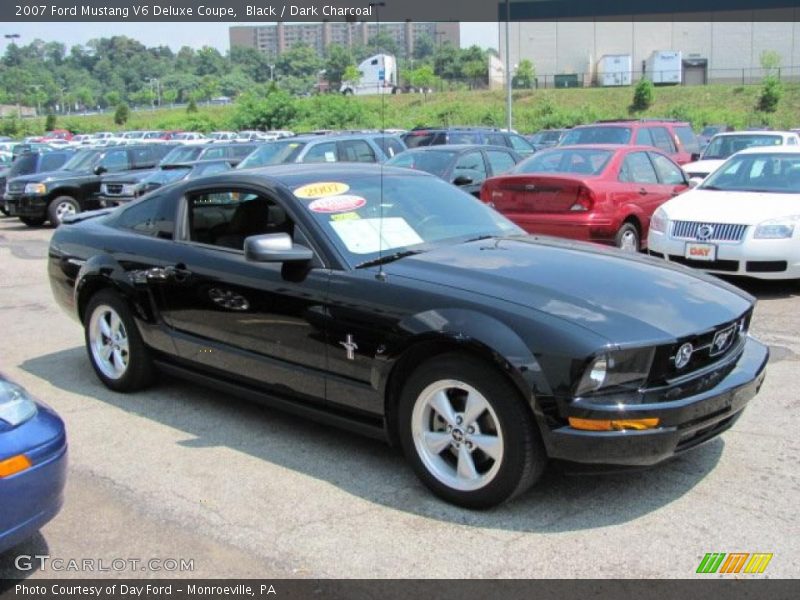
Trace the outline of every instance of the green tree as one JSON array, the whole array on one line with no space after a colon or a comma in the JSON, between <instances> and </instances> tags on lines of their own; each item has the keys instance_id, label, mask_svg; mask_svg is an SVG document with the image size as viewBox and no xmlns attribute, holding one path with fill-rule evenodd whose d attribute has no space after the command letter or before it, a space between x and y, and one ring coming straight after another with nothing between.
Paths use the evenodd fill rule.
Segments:
<instances>
[{"instance_id":1,"label":"green tree","mask_svg":"<svg viewBox=\"0 0 800 600\"><path fill-rule=\"evenodd\" d=\"M486 61L473 59L463 63L462 68L463 76L469 79L471 87L479 87L480 85L485 84L488 78L488 65Z\"/></svg>"},{"instance_id":2,"label":"green tree","mask_svg":"<svg viewBox=\"0 0 800 600\"><path fill-rule=\"evenodd\" d=\"M128 121L130 114L130 110L127 104L122 103L118 105L115 111L114 118L115 124L120 125L124 125Z\"/></svg>"},{"instance_id":3,"label":"green tree","mask_svg":"<svg viewBox=\"0 0 800 600\"><path fill-rule=\"evenodd\" d=\"M382 32L368 39L367 48L374 54L379 53L399 56L401 53L399 48L393 37L386 33Z\"/></svg>"},{"instance_id":4,"label":"green tree","mask_svg":"<svg viewBox=\"0 0 800 600\"><path fill-rule=\"evenodd\" d=\"M52 113L48 113L45 122L45 131L53 131L56 127L56 116Z\"/></svg>"},{"instance_id":5,"label":"green tree","mask_svg":"<svg viewBox=\"0 0 800 600\"><path fill-rule=\"evenodd\" d=\"M631 108L635 111L642 111L648 109L652 104L654 100L654 85L652 81L645 78L641 78L635 87L634 92L633 100Z\"/></svg>"},{"instance_id":6,"label":"green tree","mask_svg":"<svg viewBox=\"0 0 800 600\"><path fill-rule=\"evenodd\" d=\"M325 64L326 76L332 87L339 88L342 81L348 80L344 75L347 68L353 65L353 57L351 52L346 48L337 44L331 44L328 49Z\"/></svg>"},{"instance_id":7,"label":"green tree","mask_svg":"<svg viewBox=\"0 0 800 600\"><path fill-rule=\"evenodd\" d=\"M255 90L244 93L237 100L234 114L232 118L232 125L238 129L260 129L264 130L289 128L298 114L297 102L287 92L273 87L266 93L261 90Z\"/></svg>"},{"instance_id":8,"label":"green tree","mask_svg":"<svg viewBox=\"0 0 800 600\"><path fill-rule=\"evenodd\" d=\"M350 64L345 68L343 75L343 81L350 83L354 85L358 85L362 78L362 74L359 70L354 64Z\"/></svg>"},{"instance_id":9,"label":"green tree","mask_svg":"<svg viewBox=\"0 0 800 600\"><path fill-rule=\"evenodd\" d=\"M763 81L758 103L758 109L764 112L771 113L775 113L783 93L783 87L776 75L768 75Z\"/></svg>"},{"instance_id":10,"label":"green tree","mask_svg":"<svg viewBox=\"0 0 800 600\"><path fill-rule=\"evenodd\" d=\"M432 65L425 64L407 73L407 77L408 83L413 87L422 90L426 97L429 89L431 89L436 85L437 79L433 69Z\"/></svg>"},{"instance_id":11,"label":"green tree","mask_svg":"<svg viewBox=\"0 0 800 600\"><path fill-rule=\"evenodd\" d=\"M197 113L198 112L198 108L196 102L194 98L192 98L189 102L186 109L187 114Z\"/></svg>"},{"instance_id":12,"label":"green tree","mask_svg":"<svg viewBox=\"0 0 800 600\"><path fill-rule=\"evenodd\" d=\"M435 49L434 43L430 36L426 35L422 35L414 40L413 58L417 60L423 60L433 56Z\"/></svg>"},{"instance_id":13,"label":"green tree","mask_svg":"<svg viewBox=\"0 0 800 600\"><path fill-rule=\"evenodd\" d=\"M515 76L512 82L514 88L529 89L533 87L535 79L535 70L532 62L528 59L524 59L519 62Z\"/></svg>"}]
</instances>

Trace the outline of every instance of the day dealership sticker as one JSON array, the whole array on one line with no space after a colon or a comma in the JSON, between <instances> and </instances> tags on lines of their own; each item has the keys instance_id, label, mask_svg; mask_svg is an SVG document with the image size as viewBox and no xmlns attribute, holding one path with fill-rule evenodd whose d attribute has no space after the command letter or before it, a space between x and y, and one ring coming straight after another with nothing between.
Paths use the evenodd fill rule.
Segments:
<instances>
[{"instance_id":1,"label":"day dealership sticker","mask_svg":"<svg viewBox=\"0 0 800 600\"><path fill-rule=\"evenodd\" d=\"M339 182L317 182L299 187L293 191L294 195L299 198L309 199L316 198L324 198L346 193L350 188L349 185Z\"/></svg>"},{"instance_id":2,"label":"day dealership sticker","mask_svg":"<svg viewBox=\"0 0 800 600\"><path fill-rule=\"evenodd\" d=\"M366 205L366 199L362 197L353 195L337 195L317 199L309 204L309 210L316 213L345 213L354 211Z\"/></svg>"}]
</instances>

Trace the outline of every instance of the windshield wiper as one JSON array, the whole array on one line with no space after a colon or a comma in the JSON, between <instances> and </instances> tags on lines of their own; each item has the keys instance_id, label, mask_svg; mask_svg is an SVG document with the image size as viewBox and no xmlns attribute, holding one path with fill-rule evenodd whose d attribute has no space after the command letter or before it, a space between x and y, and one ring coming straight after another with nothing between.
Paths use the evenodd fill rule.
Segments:
<instances>
[{"instance_id":1,"label":"windshield wiper","mask_svg":"<svg viewBox=\"0 0 800 600\"><path fill-rule=\"evenodd\" d=\"M360 263L355 266L356 269L364 268L374 266L390 263L405 257L422 253L422 250L406 250L386 255Z\"/></svg>"}]
</instances>

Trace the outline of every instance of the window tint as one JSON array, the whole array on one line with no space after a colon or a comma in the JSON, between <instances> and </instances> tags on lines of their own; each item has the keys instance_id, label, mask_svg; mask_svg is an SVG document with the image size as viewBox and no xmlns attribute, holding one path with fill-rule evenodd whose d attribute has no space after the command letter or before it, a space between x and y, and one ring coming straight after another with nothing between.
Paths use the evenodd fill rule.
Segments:
<instances>
[{"instance_id":1,"label":"window tint","mask_svg":"<svg viewBox=\"0 0 800 600\"><path fill-rule=\"evenodd\" d=\"M567 132L561 140L560 145L587 144L603 143L614 144L628 144L631 138L632 131L630 127L612 126L587 126L573 129Z\"/></svg>"},{"instance_id":2,"label":"window tint","mask_svg":"<svg viewBox=\"0 0 800 600\"><path fill-rule=\"evenodd\" d=\"M450 132L447 143L452 144L478 144L482 143L482 134L475 132Z\"/></svg>"},{"instance_id":3,"label":"window tint","mask_svg":"<svg viewBox=\"0 0 800 600\"><path fill-rule=\"evenodd\" d=\"M505 137L501 134L497 133L487 134L487 144L493 145L504 146L510 146L507 142Z\"/></svg>"},{"instance_id":4,"label":"window tint","mask_svg":"<svg viewBox=\"0 0 800 600\"><path fill-rule=\"evenodd\" d=\"M471 152L461 156L457 161L453 173L454 179L460 176L470 177L475 184L486 179L486 170L484 161L480 152Z\"/></svg>"},{"instance_id":5,"label":"window tint","mask_svg":"<svg viewBox=\"0 0 800 600\"><path fill-rule=\"evenodd\" d=\"M512 169L516 164L513 156L507 152L503 152L498 150L487 150L486 153L490 166L493 175L495 175L506 172Z\"/></svg>"},{"instance_id":6,"label":"window tint","mask_svg":"<svg viewBox=\"0 0 800 600\"><path fill-rule=\"evenodd\" d=\"M668 185L681 185L685 183L684 176L682 170L669 159L662 155L654 153L649 153L654 164L661 183Z\"/></svg>"},{"instance_id":7,"label":"window tint","mask_svg":"<svg viewBox=\"0 0 800 600\"><path fill-rule=\"evenodd\" d=\"M206 176L226 171L231 169L230 165L225 162L213 162L206 165L198 165L192 172L190 176L195 177Z\"/></svg>"},{"instance_id":8,"label":"window tint","mask_svg":"<svg viewBox=\"0 0 800 600\"><path fill-rule=\"evenodd\" d=\"M602 173L614 153L608 150L573 148L568 149L557 148L551 150L541 151L521 162L513 171L517 173L578 173L596 175Z\"/></svg>"},{"instance_id":9,"label":"window tint","mask_svg":"<svg viewBox=\"0 0 800 600\"><path fill-rule=\"evenodd\" d=\"M695 135L691 128L687 126L679 126L675 128L675 132L685 152L692 153L697 153L700 151L699 144Z\"/></svg>"},{"instance_id":10,"label":"window tint","mask_svg":"<svg viewBox=\"0 0 800 600\"><path fill-rule=\"evenodd\" d=\"M40 168L41 172L46 172L59 169L65 162L67 158L67 154L55 152L56 153L49 153L42 156Z\"/></svg>"},{"instance_id":11,"label":"window tint","mask_svg":"<svg viewBox=\"0 0 800 600\"><path fill-rule=\"evenodd\" d=\"M638 145L653 146L655 145L649 129L647 128L642 128L637 131L635 143Z\"/></svg>"},{"instance_id":12,"label":"window tint","mask_svg":"<svg viewBox=\"0 0 800 600\"><path fill-rule=\"evenodd\" d=\"M157 160L152 146L147 146L145 147L133 148L132 151L134 164L137 166L146 166L155 164Z\"/></svg>"},{"instance_id":13,"label":"window tint","mask_svg":"<svg viewBox=\"0 0 800 600\"><path fill-rule=\"evenodd\" d=\"M238 144L229 148L229 153L233 158L237 158L241 159L249 155L257 146L246 144Z\"/></svg>"},{"instance_id":14,"label":"window tint","mask_svg":"<svg viewBox=\"0 0 800 600\"><path fill-rule=\"evenodd\" d=\"M196 242L240 250L244 249L244 241L248 236L283 232L293 236L294 226L283 208L272 200L260 194L236 190L216 190L193 195L189 197L190 239Z\"/></svg>"},{"instance_id":15,"label":"window tint","mask_svg":"<svg viewBox=\"0 0 800 600\"><path fill-rule=\"evenodd\" d=\"M215 147L208 148L202 153L202 157L204 160L209 159L219 159L224 158L228 156L228 149L223 146L217 146Z\"/></svg>"},{"instance_id":16,"label":"window tint","mask_svg":"<svg viewBox=\"0 0 800 600\"><path fill-rule=\"evenodd\" d=\"M175 203L172 197L165 195L160 195L135 202L125 208L117 219L115 226L133 231L140 234L153 236L166 239L172 239L174 230L175 210Z\"/></svg>"},{"instance_id":17,"label":"window tint","mask_svg":"<svg viewBox=\"0 0 800 600\"><path fill-rule=\"evenodd\" d=\"M625 159L619 177L620 181L648 184L658 184L658 179L656 173L650 160L645 152L635 152L628 155Z\"/></svg>"},{"instance_id":18,"label":"window tint","mask_svg":"<svg viewBox=\"0 0 800 600\"><path fill-rule=\"evenodd\" d=\"M376 137L374 140L384 153L387 158L391 158L405 151L404 145L397 139L390 137Z\"/></svg>"},{"instance_id":19,"label":"window tint","mask_svg":"<svg viewBox=\"0 0 800 600\"><path fill-rule=\"evenodd\" d=\"M8 179L21 175L26 175L35 172L38 156L37 154L25 154L18 156L12 165L9 172Z\"/></svg>"},{"instance_id":20,"label":"window tint","mask_svg":"<svg viewBox=\"0 0 800 600\"><path fill-rule=\"evenodd\" d=\"M513 149L523 155L528 155L534 153L534 148L530 143L520 136L516 135L509 135L508 138Z\"/></svg>"},{"instance_id":21,"label":"window tint","mask_svg":"<svg viewBox=\"0 0 800 600\"><path fill-rule=\"evenodd\" d=\"M654 146L666 153L671 154L675 153L676 149L672 139L667 129L663 127L654 127L649 129L652 136Z\"/></svg>"},{"instance_id":22,"label":"window tint","mask_svg":"<svg viewBox=\"0 0 800 600\"><path fill-rule=\"evenodd\" d=\"M408 148L413 148L432 145L435 143L444 143L440 141L438 142L434 141L437 134L432 132L417 131L406 134L402 139Z\"/></svg>"},{"instance_id":23,"label":"window tint","mask_svg":"<svg viewBox=\"0 0 800 600\"><path fill-rule=\"evenodd\" d=\"M377 161L374 151L366 141L362 140L345 140L340 143L340 160L347 162L361 162L372 163Z\"/></svg>"},{"instance_id":24,"label":"window tint","mask_svg":"<svg viewBox=\"0 0 800 600\"><path fill-rule=\"evenodd\" d=\"M328 142L314 145L310 147L302 162L310 163L329 162L337 162L336 147L336 142Z\"/></svg>"},{"instance_id":25,"label":"window tint","mask_svg":"<svg viewBox=\"0 0 800 600\"><path fill-rule=\"evenodd\" d=\"M127 151L123 149L118 149L109 151L102 160L101 164L110 171L124 170L129 168L130 164Z\"/></svg>"}]
</instances>

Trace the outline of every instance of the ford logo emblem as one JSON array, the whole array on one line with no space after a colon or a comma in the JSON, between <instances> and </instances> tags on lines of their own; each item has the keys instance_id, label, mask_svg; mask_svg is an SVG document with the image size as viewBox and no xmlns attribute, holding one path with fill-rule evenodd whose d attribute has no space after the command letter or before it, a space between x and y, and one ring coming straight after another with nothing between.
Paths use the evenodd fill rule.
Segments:
<instances>
[{"instance_id":1,"label":"ford logo emblem","mask_svg":"<svg viewBox=\"0 0 800 600\"><path fill-rule=\"evenodd\" d=\"M702 241L707 240L711 238L714 232L714 228L712 225L704 224L698 227L696 234L696 238Z\"/></svg>"},{"instance_id":2,"label":"ford logo emblem","mask_svg":"<svg viewBox=\"0 0 800 600\"><path fill-rule=\"evenodd\" d=\"M683 369L690 362L694 349L692 343L683 343L678 350L674 358L674 364L677 369Z\"/></svg>"}]
</instances>

